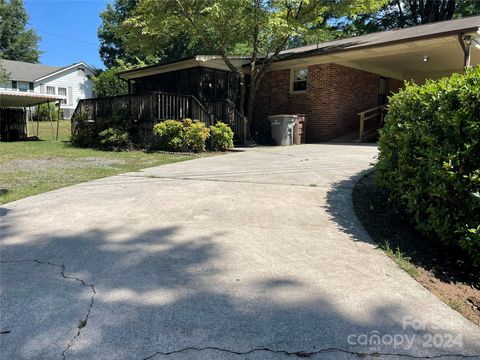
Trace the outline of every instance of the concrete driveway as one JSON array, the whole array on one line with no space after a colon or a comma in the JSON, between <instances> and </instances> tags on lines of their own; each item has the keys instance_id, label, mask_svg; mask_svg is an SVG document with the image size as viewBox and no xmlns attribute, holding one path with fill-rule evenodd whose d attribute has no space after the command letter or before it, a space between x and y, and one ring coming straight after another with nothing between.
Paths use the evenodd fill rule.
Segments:
<instances>
[{"instance_id":1,"label":"concrete driveway","mask_svg":"<svg viewBox=\"0 0 480 360\"><path fill-rule=\"evenodd\" d=\"M353 359L359 356L388 359L445 355L444 359L480 355L480 329L446 306L402 271L372 244L353 214L350 197L352 184L375 158L376 147L363 145L307 145L281 148L260 148L238 153L172 164L86 183L21 200L4 206L1 227L1 307L0 340L2 359L277 359L301 357L324 359Z\"/></svg>"}]
</instances>

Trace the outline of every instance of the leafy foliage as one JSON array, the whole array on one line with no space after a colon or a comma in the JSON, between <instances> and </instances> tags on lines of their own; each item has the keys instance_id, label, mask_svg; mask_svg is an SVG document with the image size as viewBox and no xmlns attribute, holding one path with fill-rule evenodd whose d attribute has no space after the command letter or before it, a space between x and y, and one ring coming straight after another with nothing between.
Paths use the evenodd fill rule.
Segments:
<instances>
[{"instance_id":1,"label":"leafy foliage","mask_svg":"<svg viewBox=\"0 0 480 360\"><path fill-rule=\"evenodd\" d=\"M346 35L357 35L398 28L430 23L468 16L480 14L480 2L477 0L391 0L377 12L368 12L355 17L339 19L337 23L337 28L345 32Z\"/></svg>"},{"instance_id":2,"label":"leafy foliage","mask_svg":"<svg viewBox=\"0 0 480 360\"><path fill-rule=\"evenodd\" d=\"M279 53L288 46L289 41L308 32L321 32L326 19L331 16L343 17L367 12L381 7L387 0L266 0L166 0L162 1L152 0L140 0L132 15L127 17L120 28L120 33L125 37L127 48L145 54L150 53L152 48L168 44L182 33L188 33L194 43L201 43L210 54L220 55L230 70L239 76L241 85L239 110L244 112L246 72L250 73L249 96L247 107L247 118L251 123L256 93L264 76ZM242 49L250 54L251 61L248 69L233 64L229 56L234 55L238 49Z\"/></svg>"},{"instance_id":3,"label":"leafy foliage","mask_svg":"<svg viewBox=\"0 0 480 360\"><path fill-rule=\"evenodd\" d=\"M98 134L100 148L104 150L117 151L127 150L132 147L132 146L128 132L119 129L109 128L102 131Z\"/></svg>"},{"instance_id":4,"label":"leafy foliage","mask_svg":"<svg viewBox=\"0 0 480 360\"><path fill-rule=\"evenodd\" d=\"M97 75L92 78L94 85L94 92L97 97L106 97L110 96L123 95L128 93L128 83L120 78L116 75L119 71L126 70L126 68L122 67L113 67L101 72Z\"/></svg>"},{"instance_id":5,"label":"leafy foliage","mask_svg":"<svg viewBox=\"0 0 480 360\"><path fill-rule=\"evenodd\" d=\"M10 74L5 68L1 62L0 63L0 85L4 85L6 83L10 80Z\"/></svg>"},{"instance_id":6,"label":"leafy foliage","mask_svg":"<svg viewBox=\"0 0 480 360\"><path fill-rule=\"evenodd\" d=\"M33 120L36 121L56 121L58 118L58 108L56 105L40 104L33 114Z\"/></svg>"},{"instance_id":7,"label":"leafy foliage","mask_svg":"<svg viewBox=\"0 0 480 360\"><path fill-rule=\"evenodd\" d=\"M193 41L189 33L185 31L180 31L165 43L161 44L154 42L150 42L147 51L140 51L133 47L127 47L125 43L125 38L119 30L122 24L128 17L132 15L135 8L140 0L116 0L111 4L109 3L104 11L100 13L102 22L98 29L97 33L100 41L100 56L107 68L117 67L121 61L130 64L138 64L142 63L150 64L161 61L175 60L200 53L204 53L205 49L197 42ZM145 34L146 38L150 34Z\"/></svg>"},{"instance_id":8,"label":"leafy foliage","mask_svg":"<svg viewBox=\"0 0 480 360\"><path fill-rule=\"evenodd\" d=\"M81 112L75 115L72 119L72 133L71 138L72 144L80 147L101 148L100 139L99 134L105 130L111 128L119 131L128 133L130 135L135 134L135 128L129 112L126 108L121 108L104 117L96 117L95 121L89 120L87 114Z\"/></svg>"},{"instance_id":9,"label":"leafy foliage","mask_svg":"<svg viewBox=\"0 0 480 360\"><path fill-rule=\"evenodd\" d=\"M217 122L215 125L210 127L211 137L211 142L213 150L218 151L225 151L230 148L233 148L234 145L233 142L234 133L229 126L222 122Z\"/></svg>"},{"instance_id":10,"label":"leafy foliage","mask_svg":"<svg viewBox=\"0 0 480 360\"><path fill-rule=\"evenodd\" d=\"M186 148L194 152L205 152L206 148L205 144L210 135L210 130L204 123L197 121L193 121L190 119L185 119L184 122L185 131L184 134L184 139Z\"/></svg>"},{"instance_id":11,"label":"leafy foliage","mask_svg":"<svg viewBox=\"0 0 480 360\"><path fill-rule=\"evenodd\" d=\"M184 148L184 135L185 131L184 126L181 121L175 120L166 120L159 123L154 126L154 134L157 136L159 149L169 151L182 151Z\"/></svg>"},{"instance_id":12,"label":"leafy foliage","mask_svg":"<svg viewBox=\"0 0 480 360\"><path fill-rule=\"evenodd\" d=\"M449 78L428 82L423 87L408 83L405 89L392 97L385 126L381 132L379 145L380 153L376 169L376 179L378 186L386 190L393 204L404 207L414 221L420 231L449 245L455 245L466 251L476 262L480 261L480 68L468 70L465 74L456 74Z\"/></svg>"},{"instance_id":13,"label":"leafy foliage","mask_svg":"<svg viewBox=\"0 0 480 360\"><path fill-rule=\"evenodd\" d=\"M33 29L27 29L28 20L28 16L24 7L23 0L2 0L0 3L0 58L4 59L37 63L41 52L38 48L38 43L40 38Z\"/></svg>"},{"instance_id":14,"label":"leafy foliage","mask_svg":"<svg viewBox=\"0 0 480 360\"><path fill-rule=\"evenodd\" d=\"M184 151L201 152L205 151L206 145L206 141L210 135L210 131L205 124L195 120L186 119L182 121L176 120L166 120L155 125L154 128L154 133L156 136L156 144L159 150L174 151Z\"/></svg>"}]
</instances>

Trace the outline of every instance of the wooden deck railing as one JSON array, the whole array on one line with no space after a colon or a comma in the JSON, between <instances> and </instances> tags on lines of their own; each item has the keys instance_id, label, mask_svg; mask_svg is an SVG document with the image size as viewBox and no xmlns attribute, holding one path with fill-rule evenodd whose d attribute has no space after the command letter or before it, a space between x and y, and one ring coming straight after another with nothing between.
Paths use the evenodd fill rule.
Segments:
<instances>
[{"instance_id":1,"label":"wooden deck railing","mask_svg":"<svg viewBox=\"0 0 480 360\"><path fill-rule=\"evenodd\" d=\"M104 120L109 118L114 120L116 115L120 113L136 124L137 128L145 130L152 127L155 123L163 120L172 119L182 120L188 118L198 120L209 126L213 125L217 121L223 121L231 127L238 143L244 144L246 133L246 120L229 100L203 105L194 95L185 95L160 92L153 92L148 94L138 95L124 95L80 100L72 117L73 122L82 114L84 121L94 122L100 118Z\"/></svg>"},{"instance_id":2,"label":"wooden deck railing","mask_svg":"<svg viewBox=\"0 0 480 360\"><path fill-rule=\"evenodd\" d=\"M380 128L383 124L385 116L387 109L387 105L382 105L364 111L357 114L360 118L359 135L358 141L362 141L365 130L365 122L371 119L377 119L379 122L378 127Z\"/></svg>"},{"instance_id":3,"label":"wooden deck railing","mask_svg":"<svg viewBox=\"0 0 480 360\"><path fill-rule=\"evenodd\" d=\"M221 121L225 123L230 126L235 135L236 139L239 144L246 144L246 131L247 121L246 117L239 112L236 107L234 103L230 100L226 99L221 101L211 102L207 103L207 107L209 112L213 115L216 121Z\"/></svg>"},{"instance_id":4,"label":"wooden deck railing","mask_svg":"<svg viewBox=\"0 0 480 360\"><path fill-rule=\"evenodd\" d=\"M82 112L87 119L94 120L99 117L113 116L117 111L123 111L137 121L157 121L169 119L179 119L190 118L198 120L208 125L212 125L214 120L206 108L192 95L182 95L159 92L148 93L150 94L136 95L124 95L80 100L74 113L73 117Z\"/></svg>"}]
</instances>

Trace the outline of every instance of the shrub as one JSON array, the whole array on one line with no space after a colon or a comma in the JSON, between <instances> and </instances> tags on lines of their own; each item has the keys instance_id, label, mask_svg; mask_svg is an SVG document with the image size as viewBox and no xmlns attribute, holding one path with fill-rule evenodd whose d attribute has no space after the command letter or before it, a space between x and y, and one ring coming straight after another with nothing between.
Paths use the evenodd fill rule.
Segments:
<instances>
[{"instance_id":1,"label":"shrub","mask_svg":"<svg viewBox=\"0 0 480 360\"><path fill-rule=\"evenodd\" d=\"M98 135L100 148L104 150L117 151L127 150L127 149L131 148L131 144L128 132L117 129L111 128L101 131Z\"/></svg>"},{"instance_id":2,"label":"shrub","mask_svg":"<svg viewBox=\"0 0 480 360\"><path fill-rule=\"evenodd\" d=\"M57 121L59 118L58 107L54 104L40 104L34 111L32 116L32 120L37 121Z\"/></svg>"},{"instance_id":3,"label":"shrub","mask_svg":"<svg viewBox=\"0 0 480 360\"><path fill-rule=\"evenodd\" d=\"M184 119L184 141L186 148L190 151L197 152L201 152L205 151L205 147L206 141L210 135L210 130L205 124L198 121L193 121L189 119Z\"/></svg>"},{"instance_id":4,"label":"shrub","mask_svg":"<svg viewBox=\"0 0 480 360\"><path fill-rule=\"evenodd\" d=\"M405 88L391 98L385 126L381 131L379 143L380 154L376 168L376 182L379 187L385 189L394 205L404 207L420 231L448 245L455 245L466 251L475 262L480 262L480 68L467 70L465 74L456 74L449 78L427 82L423 87L408 83Z\"/></svg>"},{"instance_id":5,"label":"shrub","mask_svg":"<svg viewBox=\"0 0 480 360\"><path fill-rule=\"evenodd\" d=\"M98 131L96 128L95 124L87 121L87 115L83 112L76 115L72 120L72 126L71 141L73 145L81 147L95 147L96 144L98 144Z\"/></svg>"},{"instance_id":6,"label":"shrub","mask_svg":"<svg viewBox=\"0 0 480 360\"><path fill-rule=\"evenodd\" d=\"M172 120L166 120L154 126L155 142L154 148L169 151L185 151L200 152L205 151L205 144L211 131L202 123L196 120L186 119L184 121Z\"/></svg>"},{"instance_id":7,"label":"shrub","mask_svg":"<svg viewBox=\"0 0 480 360\"><path fill-rule=\"evenodd\" d=\"M182 151L184 148L184 136L185 130L182 122L175 120L166 120L159 123L154 126L154 134L156 135L159 149L169 151Z\"/></svg>"},{"instance_id":8,"label":"shrub","mask_svg":"<svg viewBox=\"0 0 480 360\"><path fill-rule=\"evenodd\" d=\"M215 125L210 127L211 137L211 142L213 150L218 151L225 151L230 148L234 147L233 140L234 134L229 126L222 122L217 122Z\"/></svg>"}]
</instances>

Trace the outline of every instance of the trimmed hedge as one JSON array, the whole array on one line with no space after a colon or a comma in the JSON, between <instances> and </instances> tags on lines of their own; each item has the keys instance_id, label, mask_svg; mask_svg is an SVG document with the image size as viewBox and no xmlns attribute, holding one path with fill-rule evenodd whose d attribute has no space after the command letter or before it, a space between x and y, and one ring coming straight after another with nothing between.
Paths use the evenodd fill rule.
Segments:
<instances>
[{"instance_id":1,"label":"trimmed hedge","mask_svg":"<svg viewBox=\"0 0 480 360\"><path fill-rule=\"evenodd\" d=\"M417 228L423 233L448 245L455 245L467 252L475 262L480 263L480 68L466 70L466 74L456 74L449 78L427 82L423 87L408 83L405 88L390 99L389 110L384 127L380 133L379 147L380 153L376 167L376 182L379 187L387 191L394 206L401 206L411 215Z\"/></svg>"}]
</instances>

